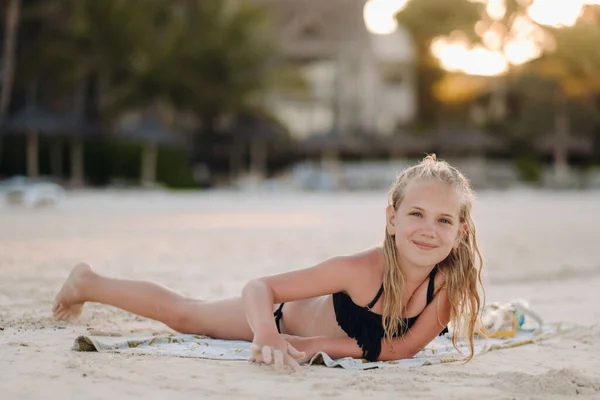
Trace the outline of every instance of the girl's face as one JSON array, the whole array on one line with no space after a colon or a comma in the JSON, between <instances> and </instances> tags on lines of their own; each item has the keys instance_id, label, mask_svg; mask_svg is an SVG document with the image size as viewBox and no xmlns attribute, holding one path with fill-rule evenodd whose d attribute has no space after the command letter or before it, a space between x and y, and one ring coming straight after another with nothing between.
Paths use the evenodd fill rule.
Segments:
<instances>
[{"instance_id":1,"label":"girl's face","mask_svg":"<svg viewBox=\"0 0 600 400\"><path fill-rule=\"evenodd\" d=\"M461 200L457 193L448 185L438 182L430 182L426 181L412 184L408 186L404 198L396 211L390 205L386 211L387 221L387 230L390 235L394 235L401 263L408 268L419 267L431 268L446 258L450 253L452 249L457 247L464 228L460 222L459 218L461 206Z\"/></svg>"}]
</instances>

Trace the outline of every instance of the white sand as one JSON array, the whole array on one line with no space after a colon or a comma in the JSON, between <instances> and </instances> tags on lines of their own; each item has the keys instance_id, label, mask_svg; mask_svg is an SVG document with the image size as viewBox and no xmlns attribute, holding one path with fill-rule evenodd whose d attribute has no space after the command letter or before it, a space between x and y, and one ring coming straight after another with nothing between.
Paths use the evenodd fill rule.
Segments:
<instances>
[{"instance_id":1,"label":"white sand","mask_svg":"<svg viewBox=\"0 0 600 400\"><path fill-rule=\"evenodd\" d=\"M59 209L23 210L0 205L0 329L0 399L55 399L254 398L317 399L343 395L345 399L384 398L497 398L506 399L583 397L600 399L600 296L596 289L600 283L600 193L572 193L560 194L527 192L481 193L476 213L480 241L485 257L488 301L525 297L547 322L570 321L590 326L541 343L486 354L465 365L456 363L405 370L352 371L308 366L301 375L283 375L243 362L221 362L204 360L73 352L69 350L74 338L89 328L114 331L165 331L162 325L104 306L88 304L80 321L69 324L53 322L50 312L54 296L71 267L80 260L92 263L97 271L119 277L150 279L197 297L216 297L237 294L246 280L256 276L304 267L334 254L357 251L381 240L385 194L340 194L336 195L298 194L251 195L216 193L194 194L88 192L73 194Z\"/></svg>"}]
</instances>

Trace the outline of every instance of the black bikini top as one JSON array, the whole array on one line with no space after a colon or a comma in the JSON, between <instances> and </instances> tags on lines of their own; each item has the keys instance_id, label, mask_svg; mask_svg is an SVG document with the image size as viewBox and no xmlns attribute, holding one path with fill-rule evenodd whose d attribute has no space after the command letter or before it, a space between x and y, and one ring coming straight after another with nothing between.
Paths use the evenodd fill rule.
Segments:
<instances>
[{"instance_id":1,"label":"black bikini top","mask_svg":"<svg viewBox=\"0 0 600 400\"><path fill-rule=\"evenodd\" d=\"M333 294L333 302L337 323L346 333L350 337L356 339L358 344L363 351L363 357L369 361L376 361L380 354L381 350L381 342L385 332L383 326L382 315L372 312L371 309L377 302L383 293L383 283L374 299L365 307L356 305L346 293L340 292ZM398 334L395 336L402 336L414 325L420 314L414 317L404 319L403 322L398 324ZM430 272L427 293L427 305L429 305L433 299L434 293L434 279L437 272L437 266ZM440 335L447 332L447 328L445 328Z\"/></svg>"}]
</instances>

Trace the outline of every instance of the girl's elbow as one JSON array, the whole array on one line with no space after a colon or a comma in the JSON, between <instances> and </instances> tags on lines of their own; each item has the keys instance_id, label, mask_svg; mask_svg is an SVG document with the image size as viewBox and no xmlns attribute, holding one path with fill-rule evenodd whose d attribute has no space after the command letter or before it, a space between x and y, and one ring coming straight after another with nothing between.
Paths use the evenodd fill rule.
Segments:
<instances>
[{"instance_id":1,"label":"girl's elbow","mask_svg":"<svg viewBox=\"0 0 600 400\"><path fill-rule=\"evenodd\" d=\"M416 355L422 350L417 343L412 344L408 342L403 339L397 339L390 343L383 339L382 344L381 351L377 361L392 361L412 358Z\"/></svg>"},{"instance_id":2,"label":"girl's elbow","mask_svg":"<svg viewBox=\"0 0 600 400\"><path fill-rule=\"evenodd\" d=\"M377 360L380 361L394 361L406 359L409 359L415 356L419 351L399 350L394 351L392 348L388 351L382 351L379 356Z\"/></svg>"},{"instance_id":3,"label":"girl's elbow","mask_svg":"<svg viewBox=\"0 0 600 400\"><path fill-rule=\"evenodd\" d=\"M251 296L258 291L264 291L269 289L266 283L263 281L259 279L252 279L245 284L242 289L242 294L241 292L242 298L244 298L250 296Z\"/></svg>"},{"instance_id":4,"label":"girl's elbow","mask_svg":"<svg viewBox=\"0 0 600 400\"><path fill-rule=\"evenodd\" d=\"M377 359L377 361L383 362L396 361L411 358L411 357L407 355L393 354L395 353L391 354L385 354L380 355Z\"/></svg>"}]
</instances>

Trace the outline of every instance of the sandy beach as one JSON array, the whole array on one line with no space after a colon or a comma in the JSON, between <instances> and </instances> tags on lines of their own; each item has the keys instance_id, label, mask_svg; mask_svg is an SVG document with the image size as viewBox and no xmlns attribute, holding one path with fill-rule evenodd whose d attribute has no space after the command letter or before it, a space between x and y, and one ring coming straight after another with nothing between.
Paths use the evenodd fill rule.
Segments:
<instances>
[{"instance_id":1,"label":"sandy beach","mask_svg":"<svg viewBox=\"0 0 600 400\"><path fill-rule=\"evenodd\" d=\"M188 399L211 398L318 399L342 396L346 399L382 398L457 399L525 399L600 398L600 286L600 192L559 192L515 191L478 193L475 216L485 267L484 279L488 302L525 298L546 322L575 322L582 327L541 343L487 353L466 364L454 363L408 369L353 371L315 366L305 367L301 374L279 374L266 367L243 362L71 352L73 339L91 329L125 333L169 331L165 326L106 306L87 304L82 317L74 323L55 322L50 315L54 296L73 265L84 260L101 272L115 277L154 280L193 297L208 298L237 295L248 278L309 266L332 255L358 251L381 241L384 231L385 193L310 194L306 193L194 193L90 191L73 193L57 208L27 210L0 204L0 399Z\"/></svg>"}]
</instances>

